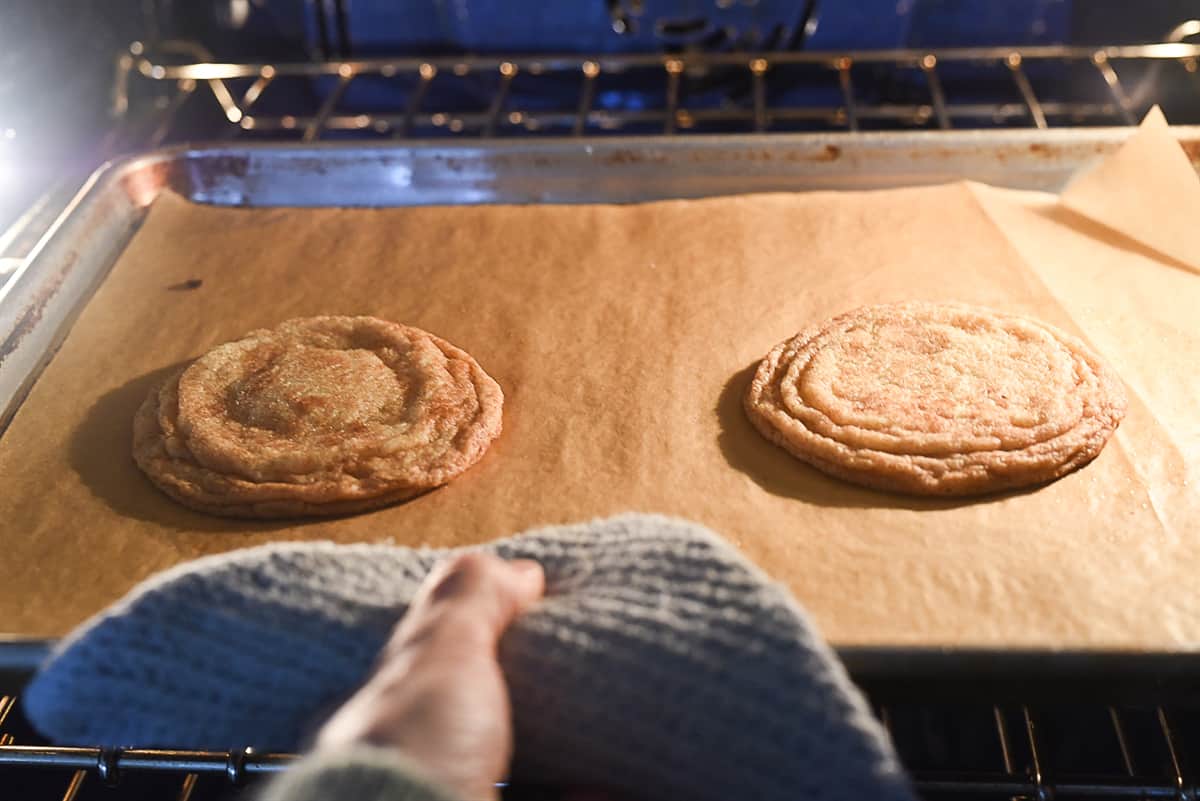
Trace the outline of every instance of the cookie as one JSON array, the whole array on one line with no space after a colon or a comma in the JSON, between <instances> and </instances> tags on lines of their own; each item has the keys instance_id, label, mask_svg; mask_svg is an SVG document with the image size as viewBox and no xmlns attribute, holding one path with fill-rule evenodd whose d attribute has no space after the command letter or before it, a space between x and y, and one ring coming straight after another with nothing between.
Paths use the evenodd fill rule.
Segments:
<instances>
[{"instance_id":1,"label":"cookie","mask_svg":"<svg viewBox=\"0 0 1200 801\"><path fill-rule=\"evenodd\" d=\"M503 395L497 383L465 352L425 331L371 317L325 316L290 320L272 329L254 331L239 340L218 346L152 390L134 418L133 454L137 464L162 491L187 507L222 516L266 518L340 514L361 511L407 499L450 481L477 462L501 430Z\"/></svg>"},{"instance_id":2,"label":"cookie","mask_svg":"<svg viewBox=\"0 0 1200 801\"><path fill-rule=\"evenodd\" d=\"M823 322L776 346L760 364L743 402L748 417L763 436L824 473L864 486L907 494L951 496L974 495L1038 484L1064 475L1094 459L1120 423L1126 407L1124 391L1113 371L1081 340L1033 319L963 305L914 302L860 308Z\"/></svg>"}]
</instances>

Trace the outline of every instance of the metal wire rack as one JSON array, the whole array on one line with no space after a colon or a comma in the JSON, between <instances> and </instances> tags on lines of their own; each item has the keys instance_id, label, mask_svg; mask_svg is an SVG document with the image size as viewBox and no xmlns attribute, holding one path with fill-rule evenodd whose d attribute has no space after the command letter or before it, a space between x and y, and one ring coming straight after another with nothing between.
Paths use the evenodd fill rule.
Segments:
<instances>
[{"instance_id":1,"label":"metal wire rack","mask_svg":"<svg viewBox=\"0 0 1200 801\"><path fill-rule=\"evenodd\" d=\"M1195 735L1175 720L1192 720L1197 710L1169 710L1163 706L1076 705L1071 707L1012 704L939 706L908 701L876 707L923 797L985 799L1195 799L1200 792L1190 768L1194 761ZM14 788L8 777L24 777L27 797L77 801L81 798L173 798L179 801L225 798L288 765L295 756L244 751L222 752L139 749L121 750L83 747L52 747L39 743L19 717L16 696L0 696L0 787ZM554 799L551 788L513 788L505 796L518 799Z\"/></svg>"},{"instance_id":2,"label":"metal wire rack","mask_svg":"<svg viewBox=\"0 0 1200 801\"><path fill-rule=\"evenodd\" d=\"M676 134L707 131L769 132L813 128L853 131L877 127L916 126L944 129L985 125L1048 127L1054 124L1133 124L1152 102L1163 102L1163 83L1190 85L1189 100L1200 97L1200 45L1183 41L1200 33L1200 20L1180 24L1161 43L1083 47L1065 45L836 52L709 53L604 55L468 56L283 63L213 63L204 48L191 42L161 42L153 54L137 41L118 59L112 109L119 118L130 115L138 82L158 85L153 102L159 113L148 137L151 146L165 141L182 109L197 95L206 95L232 132L307 140L353 134L378 137L495 136L536 133L578 136L626 132ZM628 78L640 90L636 107L598 104L605 82ZM355 104L352 89L365 81L389 98L384 104ZM279 95L280 103L267 103L278 85L305 81L313 91ZM1048 65L1075 70L1066 84L1059 74L1040 89ZM829 89L806 98L791 90L800 85ZM473 101L437 104L433 96L448 94ZM957 99L958 83L970 88L970 101ZM890 95L862 88L891 85ZM994 96L978 98L978 88L987 85ZM564 107L544 107L548 97Z\"/></svg>"}]
</instances>

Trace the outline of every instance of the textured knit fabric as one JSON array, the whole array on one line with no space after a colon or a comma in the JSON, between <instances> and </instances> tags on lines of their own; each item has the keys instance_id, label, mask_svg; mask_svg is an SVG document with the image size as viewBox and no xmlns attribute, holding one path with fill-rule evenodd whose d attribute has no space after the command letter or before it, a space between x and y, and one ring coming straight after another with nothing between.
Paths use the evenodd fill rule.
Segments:
<instances>
[{"instance_id":1,"label":"textured knit fabric","mask_svg":"<svg viewBox=\"0 0 1200 801\"><path fill-rule=\"evenodd\" d=\"M730 799L908 799L911 792L886 737L838 662L791 597L720 538L699 526L656 516L628 515L604 521L535 530L485 547L505 558L532 558L544 565L548 581L547 597L515 623L501 641L500 658L513 700L516 751L513 779L530 782L623 788L645 798ZM64 641L30 686L25 697L27 714L42 732L58 741L107 745L290 750L368 674L374 659L425 574L446 552L377 545L279 544L196 560L152 578Z\"/></svg>"},{"instance_id":2,"label":"textured knit fabric","mask_svg":"<svg viewBox=\"0 0 1200 801\"><path fill-rule=\"evenodd\" d=\"M358 747L305 758L269 784L259 801L405 801L473 801L469 799L461 799L424 777L418 767L393 752L371 747Z\"/></svg>"}]
</instances>

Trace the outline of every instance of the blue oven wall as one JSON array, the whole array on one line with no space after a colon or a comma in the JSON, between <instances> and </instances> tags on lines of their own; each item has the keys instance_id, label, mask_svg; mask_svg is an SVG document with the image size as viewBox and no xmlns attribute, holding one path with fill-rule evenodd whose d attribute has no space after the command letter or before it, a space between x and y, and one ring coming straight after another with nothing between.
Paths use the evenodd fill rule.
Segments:
<instances>
[{"instance_id":1,"label":"blue oven wall","mask_svg":"<svg viewBox=\"0 0 1200 801\"><path fill-rule=\"evenodd\" d=\"M794 41L808 0L654 0L615 2L596 0L552 3L505 0L351 0L343 6L349 41L355 54L456 51L594 52L645 52L702 43L741 47L776 46ZM807 45L815 49L842 49L1061 41L1069 35L1072 0L816 0L817 24ZM307 30L314 47L321 39L317 16L325 13L328 29L338 25L331 3L311 3Z\"/></svg>"},{"instance_id":2,"label":"blue oven wall","mask_svg":"<svg viewBox=\"0 0 1200 801\"><path fill-rule=\"evenodd\" d=\"M1072 0L722 0L594 0L554 3L507 0L347 0L339 13L332 2L310 4L307 27L310 49L349 47L347 55L518 52L557 52L604 53L703 50L769 50L795 48L836 50L1065 41L1070 33ZM633 110L662 105L662 76L606 77L595 98L595 108ZM438 108L469 113L486 108L498 79L492 74L436 82ZM411 87L403 82L367 79L354 82L342 100L343 108L370 111L401 108ZM528 109L571 108L577 96L577 81L569 77L555 83L541 79L536 93L526 91L520 76L512 88L510 107ZM830 104L840 103L837 86L822 78L789 75L790 92L773 98L774 102ZM703 107L744 100L744 88L719 79L684 83L687 106ZM315 88L319 96L334 86L332 79ZM347 34L342 41L333 33L341 24ZM895 93L898 86L890 82L880 90Z\"/></svg>"}]
</instances>

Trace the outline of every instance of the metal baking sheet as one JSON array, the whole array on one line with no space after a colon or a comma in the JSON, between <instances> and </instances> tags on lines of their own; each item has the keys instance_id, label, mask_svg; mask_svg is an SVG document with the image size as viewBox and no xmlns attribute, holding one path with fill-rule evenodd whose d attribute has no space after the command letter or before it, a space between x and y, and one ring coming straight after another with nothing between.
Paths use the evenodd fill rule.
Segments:
<instances>
[{"instance_id":1,"label":"metal baking sheet","mask_svg":"<svg viewBox=\"0 0 1200 801\"><path fill-rule=\"evenodd\" d=\"M881 188L969 179L1006 187L1056 191L1079 167L1115 149L1128 135L1129 128L1038 131L886 133L536 141L466 145L269 145L180 147L128 158L103 166L88 181L0 292L0 446L7 424L69 330L72 323L132 237L157 194L167 187L195 202L231 206L309 206L378 207L444 204L629 202L781 190ZM861 673L968 671L988 658L976 651L858 648L842 651L852 670ZM1166 655L1147 657L1090 655L1086 661L1074 660L1072 669L1175 671L1197 657ZM0 670L32 669L53 643L5 636L0 620ZM1173 129L1195 166L1200 160L1200 126ZM1007 653L1006 664L1048 666L1045 654Z\"/></svg>"}]
</instances>

